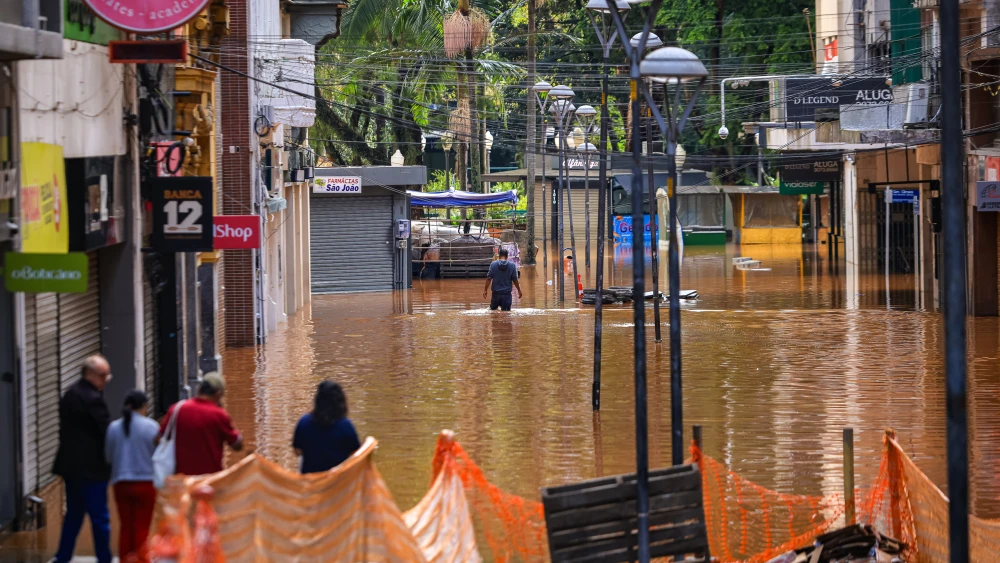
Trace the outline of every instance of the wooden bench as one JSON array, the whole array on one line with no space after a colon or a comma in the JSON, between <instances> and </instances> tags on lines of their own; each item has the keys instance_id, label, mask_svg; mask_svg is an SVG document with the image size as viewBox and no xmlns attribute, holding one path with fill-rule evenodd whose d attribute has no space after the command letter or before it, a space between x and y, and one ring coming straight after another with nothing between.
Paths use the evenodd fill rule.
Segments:
<instances>
[{"instance_id":1,"label":"wooden bench","mask_svg":"<svg viewBox=\"0 0 1000 563\"><path fill-rule=\"evenodd\" d=\"M542 494L551 560L555 563L565 562L616 563L637 560L636 531L636 475L630 474L596 479L570 485L543 489ZM675 561L709 562L710 558L703 503L701 475L696 465L683 465L649 472L649 503L650 548L652 558L673 557Z\"/></svg>"}]
</instances>

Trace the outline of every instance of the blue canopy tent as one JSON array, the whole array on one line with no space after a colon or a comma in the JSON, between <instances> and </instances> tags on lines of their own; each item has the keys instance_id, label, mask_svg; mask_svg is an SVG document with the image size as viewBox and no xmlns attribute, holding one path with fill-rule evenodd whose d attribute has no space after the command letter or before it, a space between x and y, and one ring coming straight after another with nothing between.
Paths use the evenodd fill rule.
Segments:
<instances>
[{"instance_id":1,"label":"blue canopy tent","mask_svg":"<svg viewBox=\"0 0 1000 563\"><path fill-rule=\"evenodd\" d=\"M507 203L514 205L519 201L516 190L492 193L476 193L451 189L447 191L435 192L423 192L408 190L407 194L411 197L411 206L433 208L470 207L476 207L503 204Z\"/></svg>"}]
</instances>

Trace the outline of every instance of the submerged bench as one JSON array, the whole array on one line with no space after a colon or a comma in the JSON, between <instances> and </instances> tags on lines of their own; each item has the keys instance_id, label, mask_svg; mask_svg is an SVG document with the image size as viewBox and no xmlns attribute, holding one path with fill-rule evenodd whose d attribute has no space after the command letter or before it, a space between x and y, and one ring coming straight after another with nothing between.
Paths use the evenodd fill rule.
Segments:
<instances>
[{"instance_id":1,"label":"submerged bench","mask_svg":"<svg viewBox=\"0 0 1000 563\"><path fill-rule=\"evenodd\" d=\"M555 563L566 562L615 563L637 560L636 529L636 474L594 479L574 484L543 489L542 494L551 560ZM701 475L696 465L682 465L653 471L649 475L649 516L651 557L673 557L675 561L708 562L710 558L703 503Z\"/></svg>"}]
</instances>

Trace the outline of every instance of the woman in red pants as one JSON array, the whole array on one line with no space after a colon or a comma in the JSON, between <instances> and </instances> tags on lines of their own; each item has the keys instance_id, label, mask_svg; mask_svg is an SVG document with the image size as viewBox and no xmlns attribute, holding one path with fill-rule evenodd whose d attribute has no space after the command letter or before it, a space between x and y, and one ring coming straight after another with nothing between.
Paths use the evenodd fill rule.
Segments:
<instances>
[{"instance_id":1,"label":"woman in red pants","mask_svg":"<svg viewBox=\"0 0 1000 563\"><path fill-rule=\"evenodd\" d=\"M108 427L105 444L105 455L112 468L111 481L117 506L120 524L119 545L119 558L124 563L144 563L148 561L145 546L153 515L156 499L156 490L153 484L153 466L152 457L159 428L158 424L147 417L148 397L141 390L132 390L126 396L121 418L115 421Z\"/></svg>"}]
</instances>

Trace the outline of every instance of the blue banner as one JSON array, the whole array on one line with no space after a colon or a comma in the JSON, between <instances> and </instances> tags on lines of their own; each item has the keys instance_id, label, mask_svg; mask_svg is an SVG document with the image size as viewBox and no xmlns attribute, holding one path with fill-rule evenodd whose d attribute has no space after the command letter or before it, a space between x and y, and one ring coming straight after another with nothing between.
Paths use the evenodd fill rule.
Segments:
<instances>
[{"instance_id":1,"label":"blue banner","mask_svg":"<svg viewBox=\"0 0 1000 563\"><path fill-rule=\"evenodd\" d=\"M613 221L613 240L615 244L631 244L633 240L632 216L628 215L616 215ZM651 232L655 226L651 221L650 215L646 214L644 218L645 227L644 232L644 240L647 244L651 242Z\"/></svg>"}]
</instances>

